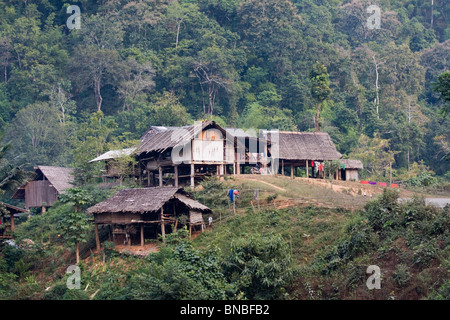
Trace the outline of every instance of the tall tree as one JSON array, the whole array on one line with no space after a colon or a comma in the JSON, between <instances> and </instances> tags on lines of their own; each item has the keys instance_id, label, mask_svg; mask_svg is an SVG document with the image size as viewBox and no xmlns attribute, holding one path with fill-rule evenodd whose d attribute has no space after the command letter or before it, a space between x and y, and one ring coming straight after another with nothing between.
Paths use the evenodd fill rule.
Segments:
<instances>
[{"instance_id":1,"label":"tall tree","mask_svg":"<svg viewBox=\"0 0 450 320\"><path fill-rule=\"evenodd\" d=\"M80 91L89 88L93 90L95 99L97 112L102 110L103 97L102 90L105 85L110 85L117 86L124 72L124 65L117 50L122 46L123 36L123 32L119 24L107 16L94 15L83 20L83 27L76 33L79 43L75 49L74 56L71 61L71 73L73 80L77 85Z\"/></svg>"},{"instance_id":2,"label":"tall tree","mask_svg":"<svg viewBox=\"0 0 450 320\"><path fill-rule=\"evenodd\" d=\"M75 245L76 263L78 264L80 260L79 244L87 241L87 232L91 225L86 214L84 212L80 212L83 206L92 202L93 198L91 194L88 191L78 187L66 189L64 193L59 196L59 200L63 203L70 203L73 207L73 211L67 214L65 214L60 222L60 227L63 231L65 238L65 240L71 244Z\"/></svg>"},{"instance_id":3,"label":"tall tree","mask_svg":"<svg viewBox=\"0 0 450 320\"><path fill-rule=\"evenodd\" d=\"M440 94L439 100L440 99L443 103L443 105L441 109L441 112L444 118L448 115L449 110L450 98L450 72L446 71L445 73L441 74L438 78L438 82L434 84L434 91Z\"/></svg>"},{"instance_id":4,"label":"tall tree","mask_svg":"<svg viewBox=\"0 0 450 320\"><path fill-rule=\"evenodd\" d=\"M328 76L327 68L322 64L320 62L316 62L313 67L310 73L311 89L311 94L316 103L316 114L314 119L315 127L315 131L318 132L320 131L320 114L322 103L331 95L330 82Z\"/></svg>"}]
</instances>

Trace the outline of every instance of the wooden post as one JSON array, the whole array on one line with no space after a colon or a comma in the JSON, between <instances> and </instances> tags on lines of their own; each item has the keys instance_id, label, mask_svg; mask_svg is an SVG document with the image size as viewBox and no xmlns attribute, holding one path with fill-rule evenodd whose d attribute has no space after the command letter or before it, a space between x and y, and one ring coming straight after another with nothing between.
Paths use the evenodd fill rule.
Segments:
<instances>
[{"instance_id":1,"label":"wooden post","mask_svg":"<svg viewBox=\"0 0 450 320\"><path fill-rule=\"evenodd\" d=\"M44 214L46 212L46 208L47 207L43 206L41 208L41 214Z\"/></svg>"},{"instance_id":2,"label":"wooden post","mask_svg":"<svg viewBox=\"0 0 450 320\"><path fill-rule=\"evenodd\" d=\"M306 178L309 178L309 167L308 160L306 160Z\"/></svg>"},{"instance_id":3,"label":"wooden post","mask_svg":"<svg viewBox=\"0 0 450 320\"><path fill-rule=\"evenodd\" d=\"M233 209L235 217L236 215L236 209L235 205L236 201L235 200L235 195L233 191Z\"/></svg>"},{"instance_id":4,"label":"wooden post","mask_svg":"<svg viewBox=\"0 0 450 320\"><path fill-rule=\"evenodd\" d=\"M159 187L162 187L163 185L163 171L161 166L159 166Z\"/></svg>"},{"instance_id":5,"label":"wooden post","mask_svg":"<svg viewBox=\"0 0 450 320\"><path fill-rule=\"evenodd\" d=\"M145 242L144 241L144 224L141 224L140 227L141 244L141 246L144 246Z\"/></svg>"},{"instance_id":6,"label":"wooden post","mask_svg":"<svg viewBox=\"0 0 450 320\"><path fill-rule=\"evenodd\" d=\"M99 252L101 248L100 247L99 233L98 229L98 225L99 224L95 223L95 229L94 227L95 234L96 248Z\"/></svg>"},{"instance_id":7,"label":"wooden post","mask_svg":"<svg viewBox=\"0 0 450 320\"><path fill-rule=\"evenodd\" d=\"M190 179L190 186L193 188L195 185L195 166L192 162L191 164L191 168Z\"/></svg>"},{"instance_id":8,"label":"wooden post","mask_svg":"<svg viewBox=\"0 0 450 320\"><path fill-rule=\"evenodd\" d=\"M12 232L14 232L15 228L14 214L13 213L10 215L11 231Z\"/></svg>"},{"instance_id":9,"label":"wooden post","mask_svg":"<svg viewBox=\"0 0 450 320\"><path fill-rule=\"evenodd\" d=\"M291 174L290 175L291 179L294 179L294 166L292 163L290 167L291 169Z\"/></svg>"},{"instance_id":10,"label":"wooden post","mask_svg":"<svg viewBox=\"0 0 450 320\"><path fill-rule=\"evenodd\" d=\"M191 240L192 238L192 226L190 222L189 224L189 236Z\"/></svg>"},{"instance_id":11,"label":"wooden post","mask_svg":"<svg viewBox=\"0 0 450 320\"><path fill-rule=\"evenodd\" d=\"M219 166L219 173L220 177L223 177L225 175L224 172L224 166L225 165L221 164Z\"/></svg>"},{"instance_id":12,"label":"wooden post","mask_svg":"<svg viewBox=\"0 0 450 320\"><path fill-rule=\"evenodd\" d=\"M150 172L151 171L147 169L147 186L150 187L151 185Z\"/></svg>"},{"instance_id":13,"label":"wooden post","mask_svg":"<svg viewBox=\"0 0 450 320\"><path fill-rule=\"evenodd\" d=\"M175 178L175 187L178 187L179 186L178 171L178 165L175 165L174 168L175 176L174 180Z\"/></svg>"},{"instance_id":14,"label":"wooden post","mask_svg":"<svg viewBox=\"0 0 450 320\"><path fill-rule=\"evenodd\" d=\"M281 175L284 176L284 159L282 159L282 168L281 172L282 170Z\"/></svg>"},{"instance_id":15,"label":"wooden post","mask_svg":"<svg viewBox=\"0 0 450 320\"><path fill-rule=\"evenodd\" d=\"M161 235L164 242L165 236L165 226L163 216L163 207L161 207L160 217L161 225Z\"/></svg>"},{"instance_id":16,"label":"wooden post","mask_svg":"<svg viewBox=\"0 0 450 320\"><path fill-rule=\"evenodd\" d=\"M392 183L392 162L390 162L390 186Z\"/></svg>"}]
</instances>

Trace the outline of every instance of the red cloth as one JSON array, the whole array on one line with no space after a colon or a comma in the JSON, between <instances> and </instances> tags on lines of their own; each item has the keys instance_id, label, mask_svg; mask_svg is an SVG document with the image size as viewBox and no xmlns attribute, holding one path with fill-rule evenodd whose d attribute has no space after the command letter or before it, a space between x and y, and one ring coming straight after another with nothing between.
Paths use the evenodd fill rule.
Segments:
<instances>
[{"instance_id":1,"label":"red cloth","mask_svg":"<svg viewBox=\"0 0 450 320\"><path fill-rule=\"evenodd\" d=\"M319 171L323 171L323 164L320 164L319 167Z\"/></svg>"},{"instance_id":2,"label":"red cloth","mask_svg":"<svg viewBox=\"0 0 450 320\"><path fill-rule=\"evenodd\" d=\"M361 184L369 184L369 181L361 181Z\"/></svg>"}]
</instances>

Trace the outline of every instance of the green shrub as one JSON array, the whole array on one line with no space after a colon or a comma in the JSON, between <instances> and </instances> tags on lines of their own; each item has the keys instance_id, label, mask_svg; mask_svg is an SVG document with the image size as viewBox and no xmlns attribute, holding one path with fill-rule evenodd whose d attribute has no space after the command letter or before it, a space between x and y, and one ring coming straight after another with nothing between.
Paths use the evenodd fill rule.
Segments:
<instances>
[{"instance_id":1,"label":"green shrub","mask_svg":"<svg viewBox=\"0 0 450 320\"><path fill-rule=\"evenodd\" d=\"M429 264L433 259L437 258L437 251L435 247L432 243L428 242L424 243L422 243L415 248L413 258L413 263L417 265L422 268L423 268L429 265Z\"/></svg>"},{"instance_id":2,"label":"green shrub","mask_svg":"<svg viewBox=\"0 0 450 320\"><path fill-rule=\"evenodd\" d=\"M382 231L382 234L385 235L395 228L398 223L398 211L400 206L398 202L399 193L395 190L388 189L384 189L382 195L378 199L368 202L365 206L363 212L363 216L368 220L368 224L372 227L374 231Z\"/></svg>"},{"instance_id":3,"label":"green shrub","mask_svg":"<svg viewBox=\"0 0 450 320\"><path fill-rule=\"evenodd\" d=\"M230 282L236 285L238 289L243 292L246 298L251 299L282 299L285 295L285 288L293 278L294 272L290 250L288 243L279 236L273 235L253 235L238 239L232 242L230 255L224 259L224 264L225 273Z\"/></svg>"},{"instance_id":4,"label":"green shrub","mask_svg":"<svg viewBox=\"0 0 450 320\"><path fill-rule=\"evenodd\" d=\"M122 291L123 297L127 299L174 300L182 300L186 299L197 300L221 300L230 298L234 291L232 285L228 284L222 272L217 250L210 249L203 251L193 248L191 244L187 242L181 242L173 251L171 256L164 254L165 258L161 260L157 258L145 264L139 272L131 276L127 281L127 285Z\"/></svg>"},{"instance_id":5,"label":"green shrub","mask_svg":"<svg viewBox=\"0 0 450 320\"><path fill-rule=\"evenodd\" d=\"M411 277L410 271L408 266L404 264L401 264L397 265L396 269L393 273L393 279L399 288L402 288L406 286Z\"/></svg>"},{"instance_id":6,"label":"green shrub","mask_svg":"<svg viewBox=\"0 0 450 320\"><path fill-rule=\"evenodd\" d=\"M110 259L116 256L117 256L117 252L115 250L115 243L111 241L106 241L102 243L103 248L103 251L105 255L105 258Z\"/></svg>"},{"instance_id":7,"label":"green shrub","mask_svg":"<svg viewBox=\"0 0 450 320\"><path fill-rule=\"evenodd\" d=\"M437 291L438 292L431 296L432 299L437 300L450 300L450 280L449 280L443 284Z\"/></svg>"}]
</instances>

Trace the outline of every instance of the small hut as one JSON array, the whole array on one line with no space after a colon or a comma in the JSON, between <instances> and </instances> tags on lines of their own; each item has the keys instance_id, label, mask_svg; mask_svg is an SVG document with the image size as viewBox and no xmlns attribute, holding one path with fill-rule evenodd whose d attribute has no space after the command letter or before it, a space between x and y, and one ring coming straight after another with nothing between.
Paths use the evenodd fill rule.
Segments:
<instances>
[{"instance_id":1,"label":"small hut","mask_svg":"<svg viewBox=\"0 0 450 320\"><path fill-rule=\"evenodd\" d=\"M35 178L19 188L12 196L13 199L24 199L26 209L37 207L42 208L42 212L45 212L47 207L50 207L57 200L57 196L67 189L73 187L71 183L73 180L73 169L69 168L49 166L34 166Z\"/></svg>"},{"instance_id":2,"label":"small hut","mask_svg":"<svg viewBox=\"0 0 450 320\"><path fill-rule=\"evenodd\" d=\"M211 213L210 209L192 198L181 188L174 187L153 187L149 188L138 188L121 190L111 198L104 201L93 206L87 210L87 214L93 214L96 234L97 249L100 249L98 225L108 225L111 227L113 240L116 244L139 244L143 247L145 238L157 238L159 233L164 240L165 234L175 230L183 224L189 225L189 230L191 234L194 228L199 228L203 231L204 224L203 215Z\"/></svg>"},{"instance_id":3,"label":"small hut","mask_svg":"<svg viewBox=\"0 0 450 320\"><path fill-rule=\"evenodd\" d=\"M120 171L127 171L130 173L129 176L139 177L139 173L136 167L132 168L132 164L128 162L128 170L121 170L115 162L119 159L123 157L128 158L133 155L137 148L125 148L127 149L116 150L112 150L105 153L89 161L89 163L104 161L105 164L105 168L102 172L102 177L105 184L109 179L113 179L114 183L118 179L119 179L125 174Z\"/></svg>"},{"instance_id":4,"label":"small hut","mask_svg":"<svg viewBox=\"0 0 450 320\"><path fill-rule=\"evenodd\" d=\"M328 133L322 132L289 132L281 131L279 134L279 140L278 144L279 148L278 152L278 156L281 166L281 173L283 176L285 167L290 167L290 174L292 179L294 176L294 171L295 167L304 167L306 172L306 177L316 177L314 166L316 168L318 163L340 159L342 156L337 150ZM272 143L274 143L273 137L271 137Z\"/></svg>"},{"instance_id":5,"label":"small hut","mask_svg":"<svg viewBox=\"0 0 450 320\"><path fill-rule=\"evenodd\" d=\"M340 175L342 180L353 181L359 181L359 169L363 169L363 165L361 161L360 160L348 159L341 159L340 161L342 165L342 167L340 170Z\"/></svg>"},{"instance_id":6,"label":"small hut","mask_svg":"<svg viewBox=\"0 0 450 320\"><path fill-rule=\"evenodd\" d=\"M29 211L6 203L0 202L0 209L6 213L6 215L4 215L3 220L0 216L0 239L3 238L12 238L12 233L14 232L15 228L15 224L14 217L22 213ZM9 225L7 225L7 222L9 222Z\"/></svg>"}]
</instances>

